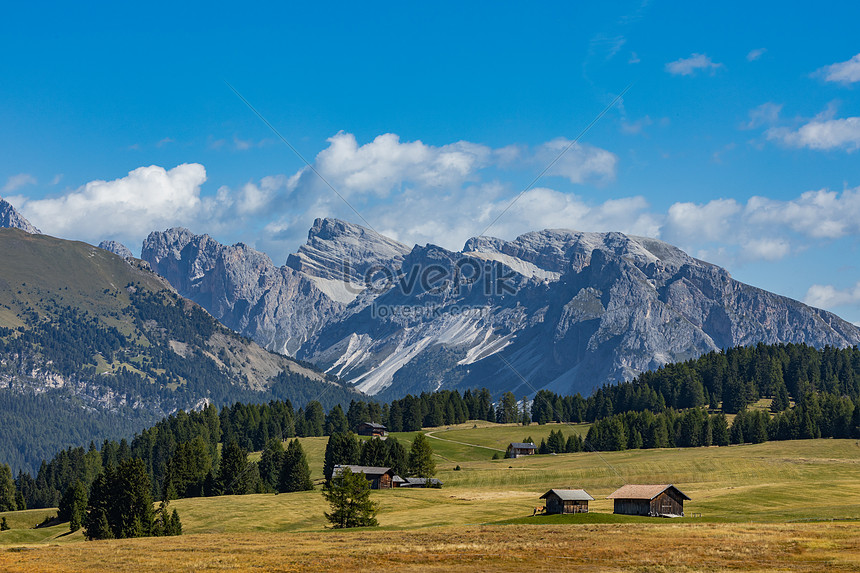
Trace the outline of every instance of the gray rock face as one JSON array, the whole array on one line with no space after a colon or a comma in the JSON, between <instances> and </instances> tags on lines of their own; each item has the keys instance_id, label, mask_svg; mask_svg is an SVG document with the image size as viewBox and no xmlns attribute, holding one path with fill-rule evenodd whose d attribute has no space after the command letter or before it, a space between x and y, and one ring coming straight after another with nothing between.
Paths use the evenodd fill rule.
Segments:
<instances>
[{"instance_id":1,"label":"gray rock face","mask_svg":"<svg viewBox=\"0 0 860 573\"><path fill-rule=\"evenodd\" d=\"M614 233L585 233L567 230L548 230L526 234L511 242L487 237L471 238L460 253L429 245L411 249L360 227L338 221L317 220L306 244L279 270L264 256L242 245L224 247L207 238L176 229L147 238L143 257L184 295L194 299L227 324L271 348L294 353L357 385L360 390L386 398L444 387L486 386L495 392L511 390L520 396L545 387L562 393L587 392L599 385L628 379L645 370L731 346L764 343L805 343L816 347L860 345L860 329L834 315L736 281L724 269L696 259L663 241ZM370 289L353 288L375 264L397 269L389 280L379 280Z\"/></svg>"},{"instance_id":2,"label":"gray rock face","mask_svg":"<svg viewBox=\"0 0 860 573\"><path fill-rule=\"evenodd\" d=\"M12 205L0 197L0 227L5 228L17 228L31 234L41 234L41 231L31 224L27 219L20 215Z\"/></svg>"},{"instance_id":3,"label":"gray rock face","mask_svg":"<svg viewBox=\"0 0 860 573\"><path fill-rule=\"evenodd\" d=\"M113 240L109 240L107 241L103 241L97 246L100 248L113 253L125 259L135 258L131 250L123 244Z\"/></svg>"},{"instance_id":4,"label":"gray rock face","mask_svg":"<svg viewBox=\"0 0 860 573\"><path fill-rule=\"evenodd\" d=\"M373 279L397 271L403 259L410 251L409 247L363 227L333 219L316 219L308 234L307 244L301 246L296 254L290 254L285 265L308 277L331 298L345 304L351 303Z\"/></svg>"},{"instance_id":5,"label":"gray rock face","mask_svg":"<svg viewBox=\"0 0 860 573\"><path fill-rule=\"evenodd\" d=\"M224 246L207 235L194 235L188 229L175 228L162 232L152 232L144 242L141 257L158 273L168 280L180 294L197 302L228 327L252 338L267 349L292 356L318 329L341 311L344 305L328 296L307 276L288 267L276 267L267 256L243 244Z\"/></svg>"}]
</instances>

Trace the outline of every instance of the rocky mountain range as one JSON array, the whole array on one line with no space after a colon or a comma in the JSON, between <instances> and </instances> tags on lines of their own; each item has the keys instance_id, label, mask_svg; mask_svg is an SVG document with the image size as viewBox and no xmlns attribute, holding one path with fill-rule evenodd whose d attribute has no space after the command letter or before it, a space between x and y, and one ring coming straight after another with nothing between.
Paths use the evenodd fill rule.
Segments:
<instances>
[{"instance_id":1,"label":"rocky mountain range","mask_svg":"<svg viewBox=\"0 0 860 573\"><path fill-rule=\"evenodd\" d=\"M231 328L278 352L305 359L353 384L362 391L385 398L434 389L485 386L497 393L508 390L524 396L544 387L562 393L587 392L599 385L628 379L645 370L731 346L764 343L801 343L842 347L860 343L860 329L832 314L737 281L724 269L696 259L663 241L621 234L550 230L528 233L510 242L484 236L470 239L459 253L432 245L408 247L371 230L339 220L318 219L309 232L307 242L281 266L246 245L223 246L210 237L179 228L151 234L144 243L142 257L183 295L198 303Z\"/></svg>"}]
</instances>

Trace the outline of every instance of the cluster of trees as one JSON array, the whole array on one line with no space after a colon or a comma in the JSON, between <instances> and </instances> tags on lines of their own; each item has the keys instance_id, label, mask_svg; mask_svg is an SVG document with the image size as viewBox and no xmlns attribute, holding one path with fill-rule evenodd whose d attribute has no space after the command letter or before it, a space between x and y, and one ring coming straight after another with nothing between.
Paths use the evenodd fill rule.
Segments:
<instances>
[{"instance_id":1,"label":"cluster of trees","mask_svg":"<svg viewBox=\"0 0 860 573\"><path fill-rule=\"evenodd\" d=\"M762 397L773 397L773 412L781 412L806 395L813 394L841 396L856 400L860 395L860 350L856 347L841 349L829 346L819 350L806 345L790 344L769 345L759 344L751 347L739 347L706 354L697 359L667 365L657 370L642 373L633 381L601 387L586 399L579 396L563 396L544 390L537 392L531 411L531 420L537 422L590 422L628 411L644 411L661 412L669 408L678 410L706 406L731 414L739 412Z\"/></svg>"},{"instance_id":2,"label":"cluster of trees","mask_svg":"<svg viewBox=\"0 0 860 573\"><path fill-rule=\"evenodd\" d=\"M261 481L267 491L276 491L282 493L311 490L314 488L306 455L299 440L295 438L289 442L286 450L281 440L276 438L271 438L263 451L259 465L259 472Z\"/></svg>"},{"instance_id":3,"label":"cluster of trees","mask_svg":"<svg viewBox=\"0 0 860 573\"><path fill-rule=\"evenodd\" d=\"M86 504L85 512L80 512L80 503L87 490L76 485L74 491L70 492L70 501L61 508L61 512L68 512L71 529L82 522L86 539L101 539L126 538L159 535L181 535L181 523L177 511L168 512L168 500L163 501L158 511L154 511L149 478L142 460L133 458L123 461L118 466L107 466L92 484Z\"/></svg>"},{"instance_id":4,"label":"cluster of trees","mask_svg":"<svg viewBox=\"0 0 860 573\"><path fill-rule=\"evenodd\" d=\"M692 408L680 412L670 408L656 414L648 410L640 412L630 411L598 420L590 428L585 440L585 449L612 451L643 448L689 447L751 443L779 440L808 439L824 437L843 438L860 438L860 401L834 395L809 393L802 397L797 404L773 416L763 409L746 409L738 412L730 426L725 412L709 413L706 408Z\"/></svg>"},{"instance_id":5,"label":"cluster of trees","mask_svg":"<svg viewBox=\"0 0 860 573\"><path fill-rule=\"evenodd\" d=\"M428 478L434 476L436 469L432 449L426 436L420 433L416 435L408 452L394 437L390 436L385 440L376 437L361 442L353 432L333 433L329 438L325 451L324 474L326 480L331 480L335 465L356 465L392 468L395 474L405 477L419 477Z\"/></svg>"}]
</instances>

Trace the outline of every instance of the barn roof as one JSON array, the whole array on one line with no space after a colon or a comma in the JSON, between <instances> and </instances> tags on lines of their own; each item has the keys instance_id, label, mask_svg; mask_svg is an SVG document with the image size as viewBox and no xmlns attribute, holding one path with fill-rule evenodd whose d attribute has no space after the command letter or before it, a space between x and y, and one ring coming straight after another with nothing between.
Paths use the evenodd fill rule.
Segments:
<instances>
[{"instance_id":1,"label":"barn roof","mask_svg":"<svg viewBox=\"0 0 860 573\"><path fill-rule=\"evenodd\" d=\"M410 486L425 486L428 482L428 478L406 477L404 483ZM439 479L435 478L429 478L430 485L436 485L440 486L445 485Z\"/></svg>"},{"instance_id":2,"label":"barn roof","mask_svg":"<svg viewBox=\"0 0 860 573\"><path fill-rule=\"evenodd\" d=\"M686 501L691 499L675 486L671 484L639 485L630 484L623 486L608 496L607 499L642 499L649 500L653 499L668 489L671 488L678 492Z\"/></svg>"},{"instance_id":3,"label":"barn roof","mask_svg":"<svg viewBox=\"0 0 860 573\"><path fill-rule=\"evenodd\" d=\"M344 464L344 465L334 465L332 476L336 476L342 473L343 468L349 468L352 473L363 473L367 476L379 476L391 472L393 475L393 471L388 467L377 467L353 465Z\"/></svg>"},{"instance_id":4,"label":"barn roof","mask_svg":"<svg viewBox=\"0 0 860 573\"><path fill-rule=\"evenodd\" d=\"M552 494L554 494L564 501L591 501L595 499L583 489L551 489L539 498L540 499L548 498Z\"/></svg>"},{"instance_id":5,"label":"barn roof","mask_svg":"<svg viewBox=\"0 0 860 573\"><path fill-rule=\"evenodd\" d=\"M383 424L372 422L363 422L358 426L361 427L366 426L370 427L374 429L379 429L383 430L387 428Z\"/></svg>"},{"instance_id":6,"label":"barn roof","mask_svg":"<svg viewBox=\"0 0 860 573\"><path fill-rule=\"evenodd\" d=\"M510 444L511 449L512 448L527 449L535 449L536 447L534 443L518 443L514 442Z\"/></svg>"}]
</instances>

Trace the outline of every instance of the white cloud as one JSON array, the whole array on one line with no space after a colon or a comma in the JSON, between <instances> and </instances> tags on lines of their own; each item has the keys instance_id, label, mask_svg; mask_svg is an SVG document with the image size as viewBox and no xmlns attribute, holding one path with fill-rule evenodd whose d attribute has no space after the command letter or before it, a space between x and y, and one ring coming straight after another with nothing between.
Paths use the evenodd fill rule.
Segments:
<instances>
[{"instance_id":1,"label":"white cloud","mask_svg":"<svg viewBox=\"0 0 860 573\"><path fill-rule=\"evenodd\" d=\"M61 174L57 174L52 178L51 182L51 186L59 184L63 177L63 174L59 173Z\"/></svg>"},{"instance_id":2,"label":"white cloud","mask_svg":"<svg viewBox=\"0 0 860 573\"><path fill-rule=\"evenodd\" d=\"M841 119L833 119L817 118L803 125L795 131L785 128L771 128L766 133L767 139L777 141L791 147L806 148L817 150L824 150L843 149L850 152L860 148L860 117L850 117Z\"/></svg>"},{"instance_id":3,"label":"white cloud","mask_svg":"<svg viewBox=\"0 0 860 573\"><path fill-rule=\"evenodd\" d=\"M153 230L187 223L201 212L200 187L206 179L205 168L199 164L182 164L168 171L158 166L141 167L132 171L125 177L110 181L93 181L61 197L26 201L20 205L20 211L32 222L46 233L66 238L74 238L96 243L107 237L119 237L125 240L141 238Z\"/></svg>"},{"instance_id":4,"label":"white cloud","mask_svg":"<svg viewBox=\"0 0 860 573\"><path fill-rule=\"evenodd\" d=\"M796 199L788 201L779 201L761 197L753 197L748 201L744 215L749 222L760 225L774 225L788 228L808 237L823 239L836 239L852 234L860 234L860 187L839 193L827 190L809 191L802 194Z\"/></svg>"},{"instance_id":5,"label":"white cloud","mask_svg":"<svg viewBox=\"0 0 860 573\"><path fill-rule=\"evenodd\" d=\"M772 102L767 102L749 111L749 121L740 126L741 129L755 129L767 125L772 125L779 120L779 115L782 109L782 104L776 104Z\"/></svg>"},{"instance_id":6,"label":"white cloud","mask_svg":"<svg viewBox=\"0 0 860 573\"><path fill-rule=\"evenodd\" d=\"M476 170L486 166L491 154L490 147L462 141L438 147L427 145L419 141L401 143L398 135L389 133L377 136L372 142L359 146L353 134L341 132L328 140L331 145L316 156L316 169L339 191L346 194L363 193L385 196L394 189L409 184L424 188L437 188L458 185L470 179Z\"/></svg>"},{"instance_id":7,"label":"white cloud","mask_svg":"<svg viewBox=\"0 0 860 573\"><path fill-rule=\"evenodd\" d=\"M689 58L682 58L673 62L670 62L665 65L665 70L672 75L682 75L684 76L693 75L700 70L705 70L709 71L713 74L718 69L724 67L723 64L714 62L705 54L693 53Z\"/></svg>"},{"instance_id":8,"label":"white cloud","mask_svg":"<svg viewBox=\"0 0 860 573\"><path fill-rule=\"evenodd\" d=\"M687 243L692 240L701 242L718 240L726 236L735 216L742 212L742 207L733 199L718 199L702 205L687 202L675 203L669 209L664 223L661 230L661 235L671 242Z\"/></svg>"},{"instance_id":9,"label":"white cloud","mask_svg":"<svg viewBox=\"0 0 860 573\"><path fill-rule=\"evenodd\" d=\"M646 116L635 121L629 122L622 119L621 126L621 131L624 133L633 135L642 133L644 129L654 123L650 116Z\"/></svg>"},{"instance_id":10,"label":"white cloud","mask_svg":"<svg viewBox=\"0 0 860 573\"><path fill-rule=\"evenodd\" d=\"M591 181L596 182L606 182L614 179L618 160L616 155L606 150L586 144L574 143L564 138L557 138L538 147L535 151L533 161L540 165L546 166L555 161L547 173L567 178L571 183L580 184Z\"/></svg>"},{"instance_id":11,"label":"white cloud","mask_svg":"<svg viewBox=\"0 0 860 573\"><path fill-rule=\"evenodd\" d=\"M858 54L847 61L833 64L820 69L817 73L823 75L826 81L848 84L860 81L860 54Z\"/></svg>"},{"instance_id":12,"label":"white cloud","mask_svg":"<svg viewBox=\"0 0 860 573\"><path fill-rule=\"evenodd\" d=\"M747 61L753 62L759 59L767 52L767 48L760 48L758 49L754 49L749 52L746 57Z\"/></svg>"},{"instance_id":13,"label":"white cloud","mask_svg":"<svg viewBox=\"0 0 860 573\"><path fill-rule=\"evenodd\" d=\"M780 260L789 254L791 250L790 244L787 240L776 238L762 238L758 239L753 239L745 243L741 254L743 259L754 261L764 260L769 261Z\"/></svg>"},{"instance_id":14,"label":"white cloud","mask_svg":"<svg viewBox=\"0 0 860 573\"><path fill-rule=\"evenodd\" d=\"M25 186L38 184L35 177L26 173L21 173L19 174L8 177L7 181L2 190L4 192L9 192L17 190Z\"/></svg>"},{"instance_id":15,"label":"white cloud","mask_svg":"<svg viewBox=\"0 0 860 573\"><path fill-rule=\"evenodd\" d=\"M847 305L860 304L860 281L857 284L846 289L838 289L831 285L824 285L814 284L808 290L804 299L805 303L811 306L823 308L830 308Z\"/></svg>"}]
</instances>

